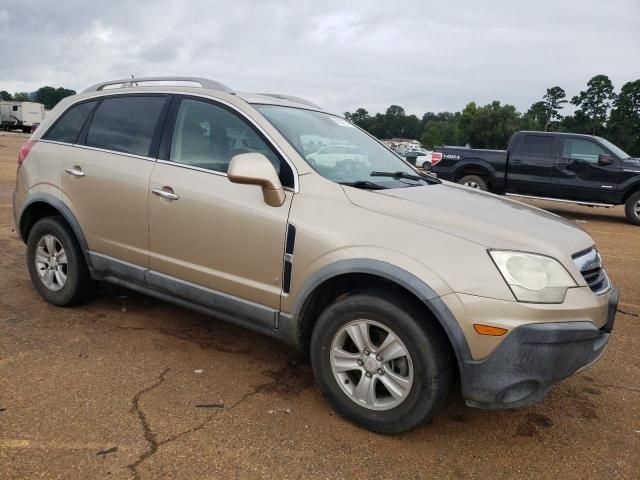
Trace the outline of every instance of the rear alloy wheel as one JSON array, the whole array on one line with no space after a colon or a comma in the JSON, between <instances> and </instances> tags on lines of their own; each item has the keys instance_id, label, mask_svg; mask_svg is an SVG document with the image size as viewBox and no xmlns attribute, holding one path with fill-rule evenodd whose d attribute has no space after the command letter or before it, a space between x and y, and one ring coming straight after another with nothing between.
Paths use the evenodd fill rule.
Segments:
<instances>
[{"instance_id":1,"label":"rear alloy wheel","mask_svg":"<svg viewBox=\"0 0 640 480\"><path fill-rule=\"evenodd\" d=\"M625 207L625 212L628 220L632 223L636 225L640 225L640 192L636 192L628 198Z\"/></svg>"},{"instance_id":2,"label":"rear alloy wheel","mask_svg":"<svg viewBox=\"0 0 640 480\"><path fill-rule=\"evenodd\" d=\"M53 304L60 306L68 306L79 303L86 299L95 288L95 282L91 277L81 250L69 227L61 217L47 217L37 221L29 233L27 244L27 263L32 282L35 288L44 299Z\"/></svg>"},{"instance_id":3,"label":"rear alloy wheel","mask_svg":"<svg viewBox=\"0 0 640 480\"><path fill-rule=\"evenodd\" d=\"M447 338L433 323L427 312L401 295L390 297L388 292L380 290L368 293L356 293L337 300L322 313L313 330L310 348L312 366L320 389L327 400L340 415L373 431L390 434L406 431L419 425L433 416L441 407L448 392L452 376L452 359Z\"/></svg>"},{"instance_id":4,"label":"rear alloy wheel","mask_svg":"<svg viewBox=\"0 0 640 480\"><path fill-rule=\"evenodd\" d=\"M470 188L478 189L483 191L487 191L488 189L486 180L482 177L477 175L465 175L458 180L457 183L461 184Z\"/></svg>"}]
</instances>

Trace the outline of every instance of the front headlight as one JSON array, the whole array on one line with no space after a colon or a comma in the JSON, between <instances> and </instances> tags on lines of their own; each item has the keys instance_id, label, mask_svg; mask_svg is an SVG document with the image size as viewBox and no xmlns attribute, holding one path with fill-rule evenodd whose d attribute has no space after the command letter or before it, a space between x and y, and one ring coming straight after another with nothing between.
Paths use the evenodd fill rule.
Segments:
<instances>
[{"instance_id":1,"label":"front headlight","mask_svg":"<svg viewBox=\"0 0 640 480\"><path fill-rule=\"evenodd\" d=\"M564 267L555 259L541 255L514 251L502 251L490 250L489 253L495 264L517 300L521 302L542 303L563 303L568 288L577 286L574 280Z\"/></svg>"}]
</instances>

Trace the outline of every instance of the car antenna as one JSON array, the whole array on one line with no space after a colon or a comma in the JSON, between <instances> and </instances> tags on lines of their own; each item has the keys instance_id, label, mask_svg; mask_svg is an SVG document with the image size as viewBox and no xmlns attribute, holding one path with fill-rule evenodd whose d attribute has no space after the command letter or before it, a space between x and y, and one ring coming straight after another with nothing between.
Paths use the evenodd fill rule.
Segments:
<instances>
[{"instance_id":1,"label":"car antenna","mask_svg":"<svg viewBox=\"0 0 640 480\"><path fill-rule=\"evenodd\" d=\"M131 74L131 77L134 81L135 79L135 78L133 74ZM137 82L133 82L131 83L135 83L136 86L139 86Z\"/></svg>"}]
</instances>

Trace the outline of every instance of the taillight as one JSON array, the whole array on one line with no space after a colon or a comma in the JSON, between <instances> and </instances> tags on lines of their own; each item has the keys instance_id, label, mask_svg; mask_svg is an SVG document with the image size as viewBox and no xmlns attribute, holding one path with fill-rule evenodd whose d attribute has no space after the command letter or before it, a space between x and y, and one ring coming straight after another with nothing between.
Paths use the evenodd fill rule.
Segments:
<instances>
[{"instance_id":1,"label":"taillight","mask_svg":"<svg viewBox=\"0 0 640 480\"><path fill-rule=\"evenodd\" d=\"M19 152L18 159L18 167L19 169L25 159L29 153L31 149L36 142L30 140L22 146Z\"/></svg>"},{"instance_id":2,"label":"taillight","mask_svg":"<svg viewBox=\"0 0 640 480\"><path fill-rule=\"evenodd\" d=\"M442 153L440 152L433 152L432 154L431 163L432 167L438 164L442 159Z\"/></svg>"}]
</instances>

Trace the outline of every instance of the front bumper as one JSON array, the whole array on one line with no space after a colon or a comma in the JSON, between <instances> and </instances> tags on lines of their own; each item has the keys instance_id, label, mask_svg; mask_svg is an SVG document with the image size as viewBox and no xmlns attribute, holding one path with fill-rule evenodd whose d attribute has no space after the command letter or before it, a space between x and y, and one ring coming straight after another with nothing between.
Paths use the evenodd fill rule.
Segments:
<instances>
[{"instance_id":1,"label":"front bumper","mask_svg":"<svg viewBox=\"0 0 640 480\"><path fill-rule=\"evenodd\" d=\"M487 359L479 361L465 361L461 367L462 394L469 406L484 408L512 408L531 404L542 400L553 385L598 360L604 351L613 326L620 291L614 289L610 292L606 325L599 329L593 323L586 321L526 324L513 330Z\"/></svg>"}]
</instances>

